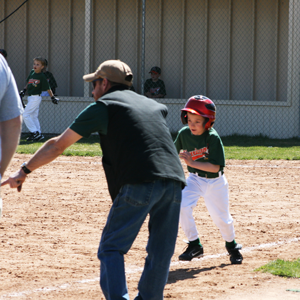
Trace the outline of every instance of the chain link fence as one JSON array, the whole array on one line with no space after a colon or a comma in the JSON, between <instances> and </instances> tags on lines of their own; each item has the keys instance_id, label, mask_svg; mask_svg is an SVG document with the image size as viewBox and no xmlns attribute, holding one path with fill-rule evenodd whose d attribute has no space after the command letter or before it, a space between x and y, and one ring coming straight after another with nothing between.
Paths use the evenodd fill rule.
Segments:
<instances>
[{"instance_id":1,"label":"chain link fence","mask_svg":"<svg viewBox=\"0 0 300 300\"><path fill-rule=\"evenodd\" d=\"M24 87L28 75L32 68L33 58L41 55L48 60L48 71L52 72L57 83L56 93L61 100L59 105L52 105L50 97L43 97L39 117L43 133L59 134L67 128L79 112L93 101L90 85L83 82L82 76L95 70L102 61L110 59L120 59L130 66L134 74L134 88L137 93L144 93L145 81L151 78L149 72L152 67L157 66L161 68L160 79L164 81L167 96L156 100L167 105L169 109L168 122L171 131L175 132L182 127L180 120L180 110L190 96L201 94L211 98L217 105L217 116L215 127L221 136L236 134L255 135L263 135L275 138L287 138L300 136L299 82L300 66L299 48L300 34L300 2L295 0L108 0L0 0L0 21L5 19L0 25L0 47L7 51L7 60L13 72L20 90ZM24 124L23 132L28 131Z\"/></svg>"}]
</instances>

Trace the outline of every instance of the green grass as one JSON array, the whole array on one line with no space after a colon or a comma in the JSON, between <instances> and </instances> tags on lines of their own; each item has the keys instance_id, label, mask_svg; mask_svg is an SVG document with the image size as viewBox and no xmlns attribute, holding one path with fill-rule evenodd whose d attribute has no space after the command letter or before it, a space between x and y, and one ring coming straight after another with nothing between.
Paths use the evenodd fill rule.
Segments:
<instances>
[{"instance_id":1,"label":"green grass","mask_svg":"<svg viewBox=\"0 0 300 300\"><path fill-rule=\"evenodd\" d=\"M232 146L224 146L225 151L226 159L251 160L300 160L300 146L286 147L276 147L254 146L250 147Z\"/></svg>"},{"instance_id":2,"label":"green grass","mask_svg":"<svg viewBox=\"0 0 300 300\"><path fill-rule=\"evenodd\" d=\"M99 137L94 135L89 138L83 138L68 148L64 151L63 155L68 156L92 156L90 157L98 156L102 156L102 152L99 143ZM36 152L45 142L53 136L49 135L45 135L45 139L39 142L27 142L25 137L29 136L25 134L21 136L20 142L17 149L17 153L22 154L32 154Z\"/></svg>"},{"instance_id":3,"label":"green grass","mask_svg":"<svg viewBox=\"0 0 300 300\"><path fill-rule=\"evenodd\" d=\"M294 261L288 261L277 259L277 260L269 262L269 263L254 270L255 272L260 271L265 273L267 272L278 276L285 277L300 278L300 259L298 259Z\"/></svg>"},{"instance_id":4,"label":"green grass","mask_svg":"<svg viewBox=\"0 0 300 300\"><path fill-rule=\"evenodd\" d=\"M221 137L224 145L226 159L249 160L300 160L300 138L282 139L271 139L264 136L253 136L255 137L245 136L233 135L231 136ZM73 156L102 156L102 152L99 144L99 140L98 136L94 135L87 139L83 138L66 150L62 155ZM52 136L44 136L46 137L42 142L32 143L26 142L26 135L22 135L20 143L17 149L17 153L32 154L48 139ZM175 138L176 134L172 134L173 138Z\"/></svg>"},{"instance_id":5,"label":"green grass","mask_svg":"<svg viewBox=\"0 0 300 300\"><path fill-rule=\"evenodd\" d=\"M222 138L225 150L226 159L253 160L300 160L300 138L282 139L271 139L261 135L252 137L246 136L233 135Z\"/></svg>"}]
</instances>

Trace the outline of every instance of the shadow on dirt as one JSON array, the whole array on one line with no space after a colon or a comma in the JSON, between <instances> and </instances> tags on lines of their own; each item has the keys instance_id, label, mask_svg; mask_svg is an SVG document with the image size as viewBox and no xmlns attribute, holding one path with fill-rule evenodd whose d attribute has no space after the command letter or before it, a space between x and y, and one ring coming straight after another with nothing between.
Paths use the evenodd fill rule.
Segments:
<instances>
[{"instance_id":1,"label":"shadow on dirt","mask_svg":"<svg viewBox=\"0 0 300 300\"><path fill-rule=\"evenodd\" d=\"M180 269L174 270L169 272L169 276L168 279L167 284L172 284L178 281L197 277L195 275L205 272L213 270L219 268L223 268L227 266L229 266L232 264L221 264L221 265L208 268L190 268Z\"/></svg>"}]
</instances>

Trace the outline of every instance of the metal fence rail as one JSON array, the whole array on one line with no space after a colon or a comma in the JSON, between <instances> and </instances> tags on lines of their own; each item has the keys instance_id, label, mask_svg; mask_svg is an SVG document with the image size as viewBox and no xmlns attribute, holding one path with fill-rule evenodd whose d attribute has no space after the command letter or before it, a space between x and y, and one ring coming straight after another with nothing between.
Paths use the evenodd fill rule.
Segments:
<instances>
[{"instance_id":1,"label":"metal fence rail","mask_svg":"<svg viewBox=\"0 0 300 300\"><path fill-rule=\"evenodd\" d=\"M162 69L161 78L165 83L167 95L158 101L166 104L170 112L168 121L171 131L175 132L181 127L180 118L180 110L189 97L196 94L202 94L211 98L217 105L217 120L215 126L221 135L240 134L256 135L260 134L280 138L300 136L299 123L299 69L300 4L297 0L112 0L108 1L92 0L28 0L20 9L0 24L0 48L5 48L8 54L7 60L15 76L19 89L23 87L26 79L32 67L32 59L37 56L44 56L49 61L48 70L52 72L58 84L56 92L61 100L59 107L52 107L48 97L41 105L40 118L42 129L45 133L60 133L65 129L81 110L92 101L90 86L82 81L83 74L94 71L101 62L108 59L121 59L131 66L134 74L134 87L137 93L143 93L145 80L150 78L149 72L152 66L158 66ZM0 19L2 20L22 4L24 0L0 0ZM24 125L23 132L28 129Z\"/></svg>"}]
</instances>

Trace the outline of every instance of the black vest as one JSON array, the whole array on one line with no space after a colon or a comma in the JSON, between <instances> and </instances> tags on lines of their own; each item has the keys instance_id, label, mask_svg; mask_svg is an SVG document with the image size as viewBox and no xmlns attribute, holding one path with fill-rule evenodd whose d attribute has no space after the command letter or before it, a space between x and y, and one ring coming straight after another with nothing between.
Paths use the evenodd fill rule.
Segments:
<instances>
[{"instance_id":1,"label":"black vest","mask_svg":"<svg viewBox=\"0 0 300 300\"><path fill-rule=\"evenodd\" d=\"M108 126L106 135L100 134L100 143L103 153L102 163L104 168L111 198L114 200L123 184L135 184L147 181L152 181L158 178L167 178L182 182L185 186L185 176L165 118L168 112L167 107L153 100L129 90L116 90L112 89L98 100L105 104L108 109Z\"/></svg>"}]
</instances>

